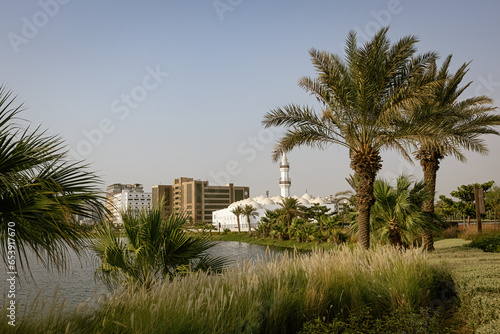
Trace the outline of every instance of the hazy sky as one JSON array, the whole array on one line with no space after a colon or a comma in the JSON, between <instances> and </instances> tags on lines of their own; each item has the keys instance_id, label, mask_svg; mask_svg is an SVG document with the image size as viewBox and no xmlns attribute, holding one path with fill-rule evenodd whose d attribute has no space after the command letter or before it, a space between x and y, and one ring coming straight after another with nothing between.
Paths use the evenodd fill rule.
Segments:
<instances>
[{"instance_id":1,"label":"hazy sky","mask_svg":"<svg viewBox=\"0 0 500 334\"><path fill-rule=\"evenodd\" d=\"M383 1L227 0L127 1L63 0L11 1L0 4L0 81L16 93L27 109L23 117L64 138L76 157L84 159L101 175L106 185L113 183L143 183L148 191L154 184L171 184L173 179L183 176L206 180L213 184L230 182L250 187L252 197L270 191L271 196L278 194L279 166L271 161L271 151L280 131L264 130L261 123L264 114L273 108L294 102L316 106L316 101L296 85L300 76L315 76L308 53L311 47L341 54L348 31L354 29L362 42L383 26L390 25L389 35L393 41L410 34L420 37L418 52L436 51L443 57L453 53L452 68L456 69L464 62L473 61L465 80L474 82L463 96L487 95L500 102L500 84L499 1ZM324 196L350 188L344 178L352 172L346 150L332 145L326 152L305 147L288 153L293 194L302 195L306 190L311 194ZM447 194L461 184L494 180L500 184L500 137L484 137L490 150L489 157L468 152L469 163L463 164L450 157L444 160L438 174L438 193ZM403 171L421 179L420 165L406 163L393 152L384 151L384 166L379 176L391 179Z\"/></svg>"}]
</instances>

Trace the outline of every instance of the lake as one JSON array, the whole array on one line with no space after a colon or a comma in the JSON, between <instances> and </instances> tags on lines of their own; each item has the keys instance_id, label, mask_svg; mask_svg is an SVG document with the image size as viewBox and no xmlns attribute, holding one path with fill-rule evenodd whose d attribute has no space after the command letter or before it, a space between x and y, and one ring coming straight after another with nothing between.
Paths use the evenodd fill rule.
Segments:
<instances>
[{"instance_id":1,"label":"lake","mask_svg":"<svg viewBox=\"0 0 500 334\"><path fill-rule=\"evenodd\" d=\"M28 256L32 278L28 273L21 274L16 281L16 303L19 308L29 305L39 293L42 300L50 301L57 297L60 302L64 298L68 306L76 306L88 300L93 302L106 293L107 289L103 283L94 279L94 275L97 264L90 250L85 252L85 256L77 257L73 251L68 251L70 257L69 266L65 273L59 273L47 270L30 252ZM233 261L257 260L264 257L266 253L266 246L229 241L219 242L219 243L210 250L211 254L228 257ZM0 293L2 305L5 303L9 289L7 270L4 264L4 269L0 270L1 288ZM272 248L270 253L283 252L287 250Z\"/></svg>"}]
</instances>

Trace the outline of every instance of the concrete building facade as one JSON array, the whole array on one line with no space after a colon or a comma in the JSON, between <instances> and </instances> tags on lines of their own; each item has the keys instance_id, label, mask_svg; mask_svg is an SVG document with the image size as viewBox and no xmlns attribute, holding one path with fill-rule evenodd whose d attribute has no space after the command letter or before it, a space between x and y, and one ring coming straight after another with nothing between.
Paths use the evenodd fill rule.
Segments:
<instances>
[{"instance_id":1,"label":"concrete building facade","mask_svg":"<svg viewBox=\"0 0 500 334\"><path fill-rule=\"evenodd\" d=\"M122 221L120 212L129 210L138 211L151 208L152 193L148 192L144 192L143 185L141 184L120 184L116 183L107 187L106 196L106 206L111 213L111 217L108 218L116 225L122 225Z\"/></svg>"},{"instance_id":2,"label":"concrete building facade","mask_svg":"<svg viewBox=\"0 0 500 334\"><path fill-rule=\"evenodd\" d=\"M192 178L182 177L174 180L173 185L154 185L152 191L153 196L152 199L155 204L162 198L164 199L164 212L168 214L174 212L184 212L192 222L203 222L212 223L212 212L228 207L232 202L243 200L249 198L249 187L241 186L235 186L231 183L221 186L210 186L208 181L196 180Z\"/></svg>"}]
</instances>

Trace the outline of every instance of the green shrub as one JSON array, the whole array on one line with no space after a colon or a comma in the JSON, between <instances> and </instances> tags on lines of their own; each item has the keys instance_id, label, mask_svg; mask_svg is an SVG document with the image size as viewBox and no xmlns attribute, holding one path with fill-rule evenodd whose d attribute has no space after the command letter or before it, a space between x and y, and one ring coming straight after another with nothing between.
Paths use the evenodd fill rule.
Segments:
<instances>
[{"instance_id":1,"label":"green shrub","mask_svg":"<svg viewBox=\"0 0 500 334\"><path fill-rule=\"evenodd\" d=\"M453 331L442 324L440 316L437 312L432 312L428 309L422 308L417 312L409 312L403 309L395 309L387 315L380 318L373 319L371 308L365 307L356 313L350 313L347 319L336 317L331 321L328 322L320 319L316 319L305 323L302 329L298 334L309 334L342 333L346 334L363 333L394 333L435 334L452 333Z\"/></svg>"},{"instance_id":2,"label":"green shrub","mask_svg":"<svg viewBox=\"0 0 500 334\"><path fill-rule=\"evenodd\" d=\"M477 248L481 249L486 252L500 253L500 233L496 233L492 234L485 234L479 235L473 239L473 241L468 245L471 247Z\"/></svg>"}]
</instances>

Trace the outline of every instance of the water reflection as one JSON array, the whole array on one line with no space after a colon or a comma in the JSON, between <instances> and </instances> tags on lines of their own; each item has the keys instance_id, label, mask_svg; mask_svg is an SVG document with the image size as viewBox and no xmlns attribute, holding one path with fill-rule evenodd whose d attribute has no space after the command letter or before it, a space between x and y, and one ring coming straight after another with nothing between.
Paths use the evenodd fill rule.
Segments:
<instances>
[{"instance_id":1,"label":"water reflection","mask_svg":"<svg viewBox=\"0 0 500 334\"><path fill-rule=\"evenodd\" d=\"M92 252L88 250L84 252L84 256L78 257L73 251L69 250L69 266L65 273L47 270L33 254L27 253L32 277L27 272L17 279L16 296L16 303L20 308L30 304L39 293L41 300L51 301L57 293L59 300L65 299L68 306L73 307L87 301L93 304L108 291L102 282L94 280L94 275L97 265L92 257ZM229 241L217 243L210 251L214 255L228 257L231 263L238 261L253 261L267 258L266 253L267 246ZM4 265L4 269L0 271L1 289L0 293L2 306L7 301L8 285L7 280L7 269ZM269 254L285 252L286 249L269 248Z\"/></svg>"}]
</instances>

